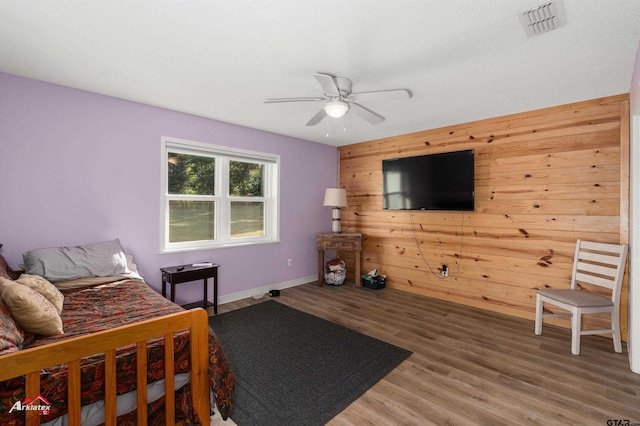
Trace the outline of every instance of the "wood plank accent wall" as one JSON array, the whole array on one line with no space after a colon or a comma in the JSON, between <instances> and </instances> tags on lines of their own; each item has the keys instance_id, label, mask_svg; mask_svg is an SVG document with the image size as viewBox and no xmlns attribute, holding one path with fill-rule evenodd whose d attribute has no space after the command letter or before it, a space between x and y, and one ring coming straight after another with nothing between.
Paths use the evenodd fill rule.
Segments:
<instances>
[{"instance_id":1,"label":"wood plank accent wall","mask_svg":"<svg viewBox=\"0 0 640 426\"><path fill-rule=\"evenodd\" d=\"M629 146L628 94L620 95L340 147L340 185L348 191L348 206L342 212L342 232L362 232L363 238L362 271L376 268L387 277L388 287L533 320L535 309L535 290L540 287L568 288L576 239L615 243L628 242L628 178ZM385 159L462 150L475 149L475 212L408 211L383 211L381 161ZM625 284L622 295L621 320L624 337L627 329L627 289ZM584 323L584 327L604 326L607 322L598 318ZM443 278L440 272L442 263L449 266L449 277ZM348 270L353 271L353 260L346 255ZM555 323L567 327L569 322L559 318Z\"/></svg>"}]
</instances>

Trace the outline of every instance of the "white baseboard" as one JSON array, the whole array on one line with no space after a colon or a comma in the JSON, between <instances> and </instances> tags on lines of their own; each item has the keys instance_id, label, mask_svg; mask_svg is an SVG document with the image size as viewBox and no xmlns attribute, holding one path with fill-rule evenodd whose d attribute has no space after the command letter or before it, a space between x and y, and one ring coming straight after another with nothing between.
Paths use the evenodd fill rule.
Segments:
<instances>
[{"instance_id":1,"label":"white baseboard","mask_svg":"<svg viewBox=\"0 0 640 426\"><path fill-rule=\"evenodd\" d=\"M218 297L218 305L220 305L247 298L252 297L255 295L265 295L270 290L280 290L312 282L317 282L317 275L316 275L299 278L285 282L267 285L247 290ZM212 302L214 300L208 299Z\"/></svg>"}]
</instances>

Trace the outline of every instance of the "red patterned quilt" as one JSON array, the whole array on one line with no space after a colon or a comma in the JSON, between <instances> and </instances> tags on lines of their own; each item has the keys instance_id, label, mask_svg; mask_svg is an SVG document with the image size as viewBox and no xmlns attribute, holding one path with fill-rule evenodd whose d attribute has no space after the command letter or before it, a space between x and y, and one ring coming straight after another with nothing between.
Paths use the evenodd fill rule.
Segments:
<instances>
[{"instance_id":1,"label":"red patterned quilt","mask_svg":"<svg viewBox=\"0 0 640 426\"><path fill-rule=\"evenodd\" d=\"M127 280L114 283L63 291L65 297L62 315L64 334L50 337L26 335L24 348L39 346L80 335L112 328L160 316L183 311L183 308L165 299L141 280ZM232 407L234 376L213 331L209 328L209 378L218 408L225 419L230 415ZM43 370L41 374L41 395L52 404L50 414L40 418L43 423L67 413L67 365L60 365ZM104 399L104 370L103 355L95 355L81 360L81 404L85 405ZM24 412L8 413L15 402L24 400L24 377L19 377L0 384L0 411L3 425L24 425ZM135 344L117 350L117 395L136 390L136 363ZM148 383L162 379L164 375L164 342L162 338L148 341L148 362L147 379ZM185 373L190 370L189 347L189 335L187 331L175 335L175 373ZM200 423L191 404L189 385L176 392L176 421L184 420L188 423ZM149 424L162 424L164 417L163 400L148 405ZM135 412L118 419L120 424L135 422Z\"/></svg>"}]
</instances>

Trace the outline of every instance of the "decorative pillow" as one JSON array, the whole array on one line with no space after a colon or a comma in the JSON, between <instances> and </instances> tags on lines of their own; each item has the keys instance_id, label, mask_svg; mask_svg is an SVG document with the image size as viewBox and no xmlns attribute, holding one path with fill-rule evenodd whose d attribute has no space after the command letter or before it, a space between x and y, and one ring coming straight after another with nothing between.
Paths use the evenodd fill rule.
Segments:
<instances>
[{"instance_id":1,"label":"decorative pillow","mask_svg":"<svg viewBox=\"0 0 640 426\"><path fill-rule=\"evenodd\" d=\"M21 349L24 342L24 333L20 328L13 318L9 309L4 303L0 302L0 355L15 352Z\"/></svg>"},{"instance_id":2,"label":"decorative pillow","mask_svg":"<svg viewBox=\"0 0 640 426\"><path fill-rule=\"evenodd\" d=\"M60 313L62 312L64 297L60 290L43 277L36 275L24 274L14 281L34 290L46 298L56 309Z\"/></svg>"},{"instance_id":3,"label":"decorative pillow","mask_svg":"<svg viewBox=\"0 0 640 426\"><path fill-rule=\"evenodd\" d=\"M44 277L51 282L72 280L80 278L110 276L129 273L125 254L118 239L85 246L76 246L36 249L23 254L25 273Z\"/></svg>"},{"instance_id":4,"label":"decorative pillow","mask_svg":"<svg viewBox=\"0 0 640 426\"><path fill-rule=\"evenodd\" d=\"M26 286L0 277L0 298L9 308L13 317L23 330L41 335L50 336L63 333L63 329L61 317L54 306L43 296L34 290Z\"/></svg>"}]
</instances>

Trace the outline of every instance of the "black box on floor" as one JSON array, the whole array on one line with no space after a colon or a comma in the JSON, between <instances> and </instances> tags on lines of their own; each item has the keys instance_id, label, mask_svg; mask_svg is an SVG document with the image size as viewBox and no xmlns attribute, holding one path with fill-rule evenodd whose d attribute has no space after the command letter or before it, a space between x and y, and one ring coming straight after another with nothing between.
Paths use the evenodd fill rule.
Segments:
<instances>
[{"instance_id":1,"label":"black box on floor","mask_svg":"<svg viewBox=\"0 0 640 426\"><path fill-rule=\"evenodd\" d=\"M361 280L363 286L372 289L376 290L381 289L385 287L386 281L385 277L379 275L375 276L366 275L362 275Z\"/></svg>"}]
</instances>

